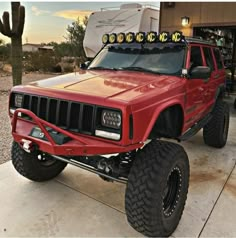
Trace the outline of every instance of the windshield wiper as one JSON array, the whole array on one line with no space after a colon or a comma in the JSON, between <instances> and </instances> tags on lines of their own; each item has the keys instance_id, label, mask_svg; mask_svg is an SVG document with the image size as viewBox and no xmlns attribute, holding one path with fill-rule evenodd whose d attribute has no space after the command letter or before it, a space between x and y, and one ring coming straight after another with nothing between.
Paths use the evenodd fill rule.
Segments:
<instances>
[{"instance_id":1,"label":"windshield wiper","mask_svg":"<svg viewBox=\"0 0 236 238\"><path fill-rule=\"evenodd\" d=\"M129 67L122 67L117 70L127 70L136 71L143 72L147 72L155 74L159 74L161 73L157 72L147 69L140 67L131 66Z\"/></svg>"},{"instance_id":2,"label":"windshield wiper","mask_svg":"<svg viewBox=\"0 0 236 238\"><path fill-rule=\"evenodd\" d=\"M111 68L99 66L95 67L91 67L87 68L90 70L118 70L115 68Z\"/></svg>"}]
</instances>

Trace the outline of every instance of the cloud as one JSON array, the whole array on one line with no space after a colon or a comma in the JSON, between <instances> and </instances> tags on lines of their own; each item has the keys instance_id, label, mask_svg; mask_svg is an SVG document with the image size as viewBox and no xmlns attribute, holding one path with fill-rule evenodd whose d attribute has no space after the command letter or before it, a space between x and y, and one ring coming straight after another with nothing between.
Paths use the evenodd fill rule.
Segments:
<instances>
[{"instance_id":1,"label":"cloud","mask_svg":"<svg viewBox=\"0 0 236 238\"><path fill-rule=\"evenodd\" d=\"M93 11L85 10L67 10L63 11L59 11L54 14L54 16L65 18L65 19L76 20L79 18L80 22L81 21L83 20L85 16L89 16L92 12Z\"/></svg>"},{"instance_id":2,"label":"cloud","mask_svg":"<svg viewBox=\"0 0 236 238\"><path fill-rule=\"evenodd\" d=\"M41 15L50 13L50 11L45 10L41 10L36 7L37 6L32 6L31 9L34 14L34 15L39 16Z\"/></svg>"}]
</instances>

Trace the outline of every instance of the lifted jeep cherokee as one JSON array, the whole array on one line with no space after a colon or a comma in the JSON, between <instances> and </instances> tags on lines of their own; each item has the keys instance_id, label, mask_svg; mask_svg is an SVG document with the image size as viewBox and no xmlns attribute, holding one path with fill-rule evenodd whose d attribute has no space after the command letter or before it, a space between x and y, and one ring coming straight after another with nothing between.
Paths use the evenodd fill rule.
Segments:
<instances>
[{"instance_id":1,"label":"lifted jeep cherokee","mask_svg":"<svg viewBox=\"0 0 236 238\"><path fill-rule=\"evenodd\" d=\"M12 133L14 140L12 147L12 161L15 168L18 172L29 179L36 181L43 181L51 179L58 175L65 167L69 163L95 173L105 180L127 183L125 198L125 207L128 221L134 229L148 236L168 236L174 231L178 224L182 214L187 196L189 180L189 164L187 155L181 145L160 139L165 138L181 141L188 139L203 128L203 137L206 144L214 147L221 148L226 144L229 124L229 107L222 99L225 86L225 71L218 48L205 41L192 38L186 38L179 32L175 32L171 35L166 32L158 34L154 32L144 33L133 33L107 34L103 36L104 47L90 64L83 64L83 70L78 74L69 74L32 83L26 86L17 86L12 89L9 102L9 114L12 120Z\"/></svg>"}]
</instances>

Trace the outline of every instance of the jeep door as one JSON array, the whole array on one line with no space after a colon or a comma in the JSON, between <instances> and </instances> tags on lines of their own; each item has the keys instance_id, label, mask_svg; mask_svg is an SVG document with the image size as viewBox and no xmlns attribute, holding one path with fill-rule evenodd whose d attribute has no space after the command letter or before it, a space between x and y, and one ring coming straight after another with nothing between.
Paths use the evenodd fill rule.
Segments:
<instances>
[{"instance_id":1,"label":"jeep door","mask_svg":"<svg viewBox=\"0 0 236 238\"><path fill-rule=\"evenodd\" d=\"M205 101L206 111L209 112L214 104L216 99L218 89L221 89L218 87L224 87L225 79L225 74L224 65L223 65L219 50L218 48L214 47L207 46L203 46L204 59L204 65L209 67L211 70L211 75L207 83L207 89L205 95Z\"/></svg>"},{"instance_id":2,"label":"jeep door","mask_svg":"<svg viewBox=\"0 0 236 238\"><path fill-rule=\"evenodd\" d=\"M208 112L209 111L214 99L213 91L210 91L210 87L213 86L213 78L215 77L216 71L215 63L213 59L212 48L213 47L208 46L204 46L202 47L203 51L203 62L204 66L205 66L209 67L211 71L211 75L210 76L206 81L206 86L204 95L205 107L206 112Z\"/></svg>"},{"instance_id":3,"label":"jeep door","mask_svg":"<svg viewBox=\"0 0 236 238\"><path fill-rule=\"evenodd\" d=\"M205 105L205 94L207 94L208 87L208 83L207 80L201 78L197 78L191 79L191 77L186 80L186 96L185 117L186 119L185 124L186 128L188 128L196 122L201 119L206 110ZM187 58L186 67L187 68L189 73L191 74L191 70L198 66L204 66L203 56L203 52L202 48L198 45L196 44L192 44L189 49L188 52Z\"/></svg>"},{"instance_id":4,"label":"jeep door","mask_svg":"<svg viewBox=\"0 0 236 238\"><path fill-rule=\"evenodd\" d=\"M210 99L214 101L211 102L214 103L216 97L217 91L219 87L223 87L224 89L225 85L226 75L224 66L222 58L219 49L215 47L212 47L212 51L214 63L215 65L215 69L212 73L212 75L209 87Z\"/></svg>"},{"instance_id":5,"label":"jeep door","mask_svg":"<svg viewBox=\"0 0 236 238\"><path fill-rule=\"evenodd\" d=\"M212 47L208 46L204 46L202 47L204 56L203 62L204 60L204 66L206 66L210 68L211 70L211 75L209 79L207 81L207 86L206 91L204 95L205 99L205 107L207 112L210 111L211 108L213 103L214 103L216 90L217 88L217 81L216 79L220 77L220 75L216 67L216 64L213 58L213 51Z\"/></svg>"}]
</instances>

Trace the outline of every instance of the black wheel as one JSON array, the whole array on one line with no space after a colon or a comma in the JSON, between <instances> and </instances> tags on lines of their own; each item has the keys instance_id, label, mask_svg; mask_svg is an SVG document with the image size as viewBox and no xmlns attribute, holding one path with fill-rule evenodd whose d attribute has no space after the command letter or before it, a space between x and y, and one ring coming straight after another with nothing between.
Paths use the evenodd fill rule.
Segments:
<instances>
[{"instance_id":1,"label":"black wheel","mask_svg":"<svg viewBox=\"0 0 236 238\"><path fill-rule=\"evenodd\" d=\"M229 124L229 107L227 103L221 100L217 100L216 104L212 113L213 115L212 119L204 126L203 131L203 136L205 144L206 144L213 147L220 148L224 147L227 141Z\"/></svg>"},{"instance_id":2,"label":"black wheel","mask_svg":"<svg viewBox=\"0 0 236 238\"><path fill-rule=\"evenodd\" d=\"M235 98L234 105L235 110L236 108L236 100Z\"/></svg>"},{"instance_id":3,"label":"black wheel","mask_svg":"<svg viewBox=\"0 0 236 238\"><path fill-rule=\"evenodd\" d=\"M171 235L176 228L181 218L187 197L189 180L189 163L187 155L182 147L173 143L162 141L152 141L141 151L137 153L137 157L135 159L128 178L128 182L125 197L125 207L128 221L133 228L146 236L155 237L165 237Z\"/></svg>"},{"instance_id":4,"label":"black wheel","mask_svg":"<svg viewBox=\"0 0 236 238\"><path fill-rule=\"evenodd\" d=\"M13 142L12 147L11 154L12 158L12 162L15 168L20 174L29 179L35 181L40 182L44 181L49 180L55 177L65 168L67 164L63 162L57 160L46 154L38 152L28 153L23 150L16 142Z\"/></svg>"}]
</instances>

